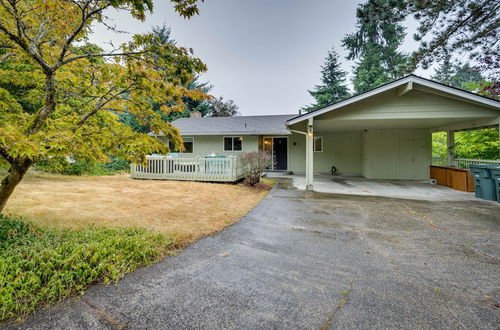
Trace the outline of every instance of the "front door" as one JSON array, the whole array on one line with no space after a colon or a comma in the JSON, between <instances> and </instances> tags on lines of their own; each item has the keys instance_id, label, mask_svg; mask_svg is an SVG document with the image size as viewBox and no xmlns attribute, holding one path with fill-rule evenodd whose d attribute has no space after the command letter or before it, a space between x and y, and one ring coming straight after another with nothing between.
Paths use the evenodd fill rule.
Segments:
<instances>
[{"instance_id":1,"label":"front door","mask_svg":"<svg viewBox=\"0 0 500 330\"><path fill-rule=\"evenodd\" d=\"M273 152L275 160L275 164L274 169L277 170L287 170L288 166L287 162L288 158L287 153L287 138L273 138Z\"/></svg>"},{"instance_id":2,"label":"front door","mask_svg":"<svg viewBox=\"0 0 500 330\"><path fill-rule=\"evenodd\" d=\"M288 153L287 155L288 147L288 138L284 137L264 137L264 150L270 152L273 156L275 163L271 170L287 170L288 166Z\"/></svg>"}]
</instances>

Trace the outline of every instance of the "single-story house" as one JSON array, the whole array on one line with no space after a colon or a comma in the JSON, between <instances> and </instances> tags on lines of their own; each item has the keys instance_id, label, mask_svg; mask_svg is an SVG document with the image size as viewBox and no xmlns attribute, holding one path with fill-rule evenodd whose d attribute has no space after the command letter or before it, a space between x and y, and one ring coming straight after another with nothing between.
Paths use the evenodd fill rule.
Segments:
<instances>
[{"instance_id":1,"label":"single-story house","mask_svg":"<svg viewBox=\"0 0 500 330\"><path fill-rule=\"evenodd\" d=\"M247 116L216 118L182 118L171 123L180 130L186 149L180 156L207 155L212 153L234 155L250 151L265 150L274 153L276 163L273 169L305 173L307 185L312 190L313 172L331 172L333 167L340 174L358 175L370 179L389 179L422 180L428 179L432 155L431 137L433 132L442 131L453 132L463 130L500 126L500 102L492 99L445 85L413 75L410 75L318 110L300 115ZM453 157L453 134L448 134L449 158Z\"/></svg>"}]
</instances>

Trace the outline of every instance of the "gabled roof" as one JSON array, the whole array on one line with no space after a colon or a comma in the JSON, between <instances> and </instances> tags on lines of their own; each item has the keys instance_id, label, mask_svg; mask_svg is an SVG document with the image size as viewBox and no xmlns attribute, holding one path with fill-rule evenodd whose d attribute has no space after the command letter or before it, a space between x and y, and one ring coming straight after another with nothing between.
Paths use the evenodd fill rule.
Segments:
<instances>
[{"instance_id":1,"label":"gabled roof","mask_svg":"<svg viewBox=\"0 0 500 330\"><path fill-rule=\"evenodd\" d=\"M285 126L286 121L296 116L294 113L289 115L277 115L255 116L219 117L187 118L180 118L171 123L178 128L183 136L190 135L288 135L292 133Z\"/></svg>"},{"instance_id":2,"label":"gabled roof","mask_svg":"<svg viewBox=\"0 0 500 330\"><path fill-rule=\"evenodd\" d=\"M297 123L317 116L322 114L374 96L392 89L400 88L408 84L412 84L414 83L447 94L451 97L456 97L493 108L500 110L500 101L466 91L417 76L412 74L360 94L351 97L320 109L292 118L287 121L287 125L292 125Z\"/></svg>"}]
</instances>

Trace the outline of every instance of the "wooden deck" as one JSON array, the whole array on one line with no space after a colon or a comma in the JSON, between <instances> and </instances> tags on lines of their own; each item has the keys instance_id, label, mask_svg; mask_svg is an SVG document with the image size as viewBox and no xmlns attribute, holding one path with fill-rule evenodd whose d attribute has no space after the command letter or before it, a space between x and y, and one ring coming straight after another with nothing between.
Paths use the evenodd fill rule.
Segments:
<instances>
[{"instance_id":1,"label":"wooden deck","mask_svg":"<svg viewBox=\"0 0 500 330\"><path fill-rule=\"evenodd\" d=\"M147 156L147 166L131 164L130 171L132 178L139 179L168 180L198 181L215 182L235 182L239 180L243 177L241 163L238 157L217 158L195 157L190 158L165 156Z\"/></svg>"}]
</instances>

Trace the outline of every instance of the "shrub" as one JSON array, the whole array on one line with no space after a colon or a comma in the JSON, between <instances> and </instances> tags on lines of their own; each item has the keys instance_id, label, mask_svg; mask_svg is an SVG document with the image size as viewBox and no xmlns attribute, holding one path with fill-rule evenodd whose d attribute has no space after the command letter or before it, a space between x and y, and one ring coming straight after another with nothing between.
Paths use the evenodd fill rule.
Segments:
<instances>
[{"instance_id":1,"label":"shrub","mask_svg":"<svg viewBox=\"0 0 500 330\"><path fill-rule=\"evenodd\" d=\"M122 158L118 157L112 157L110 162L106 163L105 166L109 171L113 173L123 171L128 171L130 167L130 163L126 160Z\"/></svg>"},{"instance_id":2,"label":"shrub","mask_svg":"<svg viewBox=\"0 0 500 330\"><path fill-rule=\"evenodd\" d=\"M65 158L53 158L46 160L41 160L35 164L35 168L42 171L56 174L71 175L91 175L95 176L106 175L111 175L115 173L129 169L129 163L124 159L117 157L113 157L109 163L98 163L89 161L79 160L72 163L68 162Z\"/></svg>"},{"instance_id":3,"label":"shrub","mask_svg":"<svg viewBox=\"0 0 500 330\"><path fill-rule=\"evenodd\" d=\"M240 156L241 164L243 169L244 183L251 186L255 186L259 183L263 173L266 169L271 168L273 164L273 157L269 152L261 151L255 152L249 152L245 153Z\"/></svg>"},{"instance_id":4,"label":"shrub","mask_svg":"<svg viewBox=\"0 0 500 330\"><path fill-rule=\"evenodd\" d=\"M152 233L144 229L118 229L90 228L79 230L42 228L22 220L0 216L0 321L15 317L21 317L43 304L55 302L77 293L81 293L91 284L100 282L107 283L118 280L125 274L141 266L156 262L174 247L173 239L164 235Z\"/></svg>"}]
</instances>

